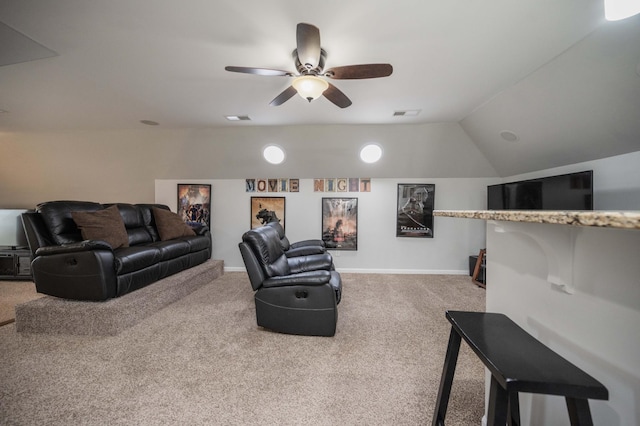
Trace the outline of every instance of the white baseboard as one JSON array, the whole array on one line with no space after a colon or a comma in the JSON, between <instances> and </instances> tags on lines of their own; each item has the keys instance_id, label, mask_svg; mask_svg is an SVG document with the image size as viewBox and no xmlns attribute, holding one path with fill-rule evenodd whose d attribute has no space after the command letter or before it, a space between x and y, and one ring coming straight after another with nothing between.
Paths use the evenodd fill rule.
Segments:
<instances>
[{"instance_id":1,"label":"white baseboard","mask_svg":"<svg viewBox=\"0 0 640 426\"><path fill-rule=\"evenodd\" d=\"M427 274L450 275L468 275L468 270L435 270L413 269L374 269L352 268L337 268L337 272L346 273L379 274ZM224 272L244 272L247 270L243 267L226 267L225 265Z\"/></svg>"},{"instance_id":2,"label":"white baseboard","mask_svg":"<svg viewBox=\"0 0 640 426\"><path fill-rule=\"evenodd\" d=\"M413 269L374 269L352 268L337 268L338 272L345 273L382 274L413 274L420 275L424 274L441 275L468 275L468 270L435 270Z\"/></svg>"}]
</instances>

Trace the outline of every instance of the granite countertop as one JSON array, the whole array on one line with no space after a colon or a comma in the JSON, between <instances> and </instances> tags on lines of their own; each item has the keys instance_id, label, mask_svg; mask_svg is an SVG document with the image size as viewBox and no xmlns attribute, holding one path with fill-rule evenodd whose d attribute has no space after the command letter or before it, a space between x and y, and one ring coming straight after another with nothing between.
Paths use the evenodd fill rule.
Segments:
<instances>
[{"instance_id":1,"label":"granite countertop","mask_svg":"<svg viewBox=\"0 0 640 426\"><path fill-rule=\"evenodd\" d=\"M557 224L577 226L600 227L631 229L640 229L640 211L552 211L530 210L434 210L434 216L490 220L503 221L536 223Z\"/></svg>"}]
</instances>

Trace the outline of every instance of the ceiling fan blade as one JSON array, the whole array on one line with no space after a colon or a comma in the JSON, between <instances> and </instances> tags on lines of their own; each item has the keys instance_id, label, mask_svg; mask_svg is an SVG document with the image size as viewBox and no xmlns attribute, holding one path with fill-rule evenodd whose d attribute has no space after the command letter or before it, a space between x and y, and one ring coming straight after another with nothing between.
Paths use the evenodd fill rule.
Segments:
<instances>
[{"instance_id":1,"label":"ceiling fan blade","mask_svg":"<svg viewBox=\"0 0 640 426\"><path fill-rule=\"evenodd\" d=\"M321 51L320 34L318 28L310 24L302 23L297 24L297 52L298 58L301 64L307 66L309 70L317 67L319 63Z\"/></svg>"},{"instance_id":2,"label":"ceiling fan blade","mask_svg":"<svg viewBox=\"0 0 640 426\"><path fill-rule=\"evenodd\" d=\"M268 76L292 76L295 75L291 72L282 70L262 68L245 67L231 66L226 66L225 70L232 72L246 73L249 74Z\"/></svg>"},{"instance_id":3,"label":"ceiling fan blade","mask_svg":"<svg viewBox=\"0 0 640 426\"><path fill-rule=\"evenodd\" d=\"M326 98L337 106L341 108L345 108L351 106L352 102L345 94L336 87L330 83L328 87L323 94Z\"/></svg>"},{"instance_id":4,"label":"ceiling fan blade","mask_svg":"<svg viewBox=\"0 0 640 426\"><path fill-rule=\"evenodd\" d=\"M391 75L393 71L393 67L389 64L363 64L361 65L355 65L335 67L328 70L323 74L326 76L335 79L363 79L383 77Z\"/></svg>"},{"instance_id":5,"label":"ceiling fan blade","mask_svg":"<svg viewBox=\"0 0 640 426\"><path fill-rule=\"evenodd\" d=\"M292 97L297 93L297 91L293 86L289 86L289 87L271 101L269 105L274 106L278 106L282 104L288 100Z\"/></svg>"}]
</instances>

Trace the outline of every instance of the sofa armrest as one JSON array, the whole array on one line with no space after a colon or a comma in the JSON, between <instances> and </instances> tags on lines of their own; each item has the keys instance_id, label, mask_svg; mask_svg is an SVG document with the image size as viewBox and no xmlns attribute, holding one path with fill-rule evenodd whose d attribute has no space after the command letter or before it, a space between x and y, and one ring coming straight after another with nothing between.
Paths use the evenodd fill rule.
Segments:
<instances>
[{"instance_id":1,"label":"sofa armrest","mask_svg":"<svg viewBox=\"0 0 640 426\"><path fill-rule=\"evenodd\" d=\"M263 287L267 288L274 287L292 286L297 285L318 286L328 284L331 278L331 272L324 270L320 270L316 271L311 271L282 276L276 276L266 279L263 283Z\"/></svg>"},{"instance_id":2,"label":"sofa armrest","mask_svg":"<svg viewBox=\"0 0 640 426\"><path fill-rule=\"evenodd\" d=\"M326 251L323 247L310 245L311 246L304 246L295 248L293 247L286 251L285 252L286 257L294 257L326 253Z\"/></svg>"},{"instance_id":3,"label":"sofa armrest","mask_svg":"<svg viewBox=\"0 0 640 426\"><path fill-rule=\"evenodd\" d=\"M114 254L109 245L99 241L92 241L65 246L54 246L48 247L49 254L36 256L30 265L37 292L61 298L76 300L106 300L118 296L118 289L116 272L114 266ZM40 248L44 253L48 252L44 248ZM87 247L101 247L91 249ZM54 250L59 250L54 254Z\"/></svg>"},{"instance_id":4,"label":"sofa armrest","mask_svg":"<svg viewBox=\"0 0 640 426\"><path fill-rule=\"evenodd\" d=\"M40 214L30 210L22 214L21 217L23 226L27 240L32 256L35 257L35 253L38 248L56 244L53 240Z\"/></svg>"},{"instance_id":5,"label":"sofa armrest","mask_svg":"<svg viewBox=\"0 0 640 426\"><path fill-rule=\"evenodd\" d=\"M106 242L99 240L86 240L81 242L69 244L48 246L37 248L35 255L38 256L46 256L59 254L63 254L95 250L107 250L112 251L112 247Z\"/></svg>"},{"instance_id":6,"label":"sofa armrest","mask_svg":"<svg viewBox=\"0 0 640 426\"><path fill-rule=\"evenodd\" d=\"M290 248L293 249L308 246L314 246L324 248L325 244L323 240L315 239L311 239L307 240L304 240L300 241L290 244Z\"/></svg>"},{"instance_id":7,"label":"sofa armrest","mask_svg":"<svg viewBox=\"0 0 640 426\"><path fill-rule=\"evenodd\" d=\"M333 263L331 255L327 253L322 254L317 254L302 256L287 258L287 260L291 273L295 274L303 272L323 270L330 271L333 267Z\"/></svg>"},{"instance_id":8,"label":"sofa armrest","mask_svg":"<svg viewBox=\"0 0 640 426\"><path fill-rule=\"evenodd\" d=\"M206 236L210 231L207 225L196 223L189 223L188 225L192 228L196 235L202 236Z\"/></svg>"}]
</instances>

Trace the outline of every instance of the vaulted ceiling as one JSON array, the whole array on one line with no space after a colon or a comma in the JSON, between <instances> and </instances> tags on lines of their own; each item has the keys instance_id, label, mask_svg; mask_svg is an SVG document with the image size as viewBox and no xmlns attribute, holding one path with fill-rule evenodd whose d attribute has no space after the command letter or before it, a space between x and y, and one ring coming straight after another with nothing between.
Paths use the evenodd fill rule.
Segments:
<instances>
[{"instance_id":1,"label":"vaulted ceiling","mask_svg":"<svg viewBox=\"0 0 640 426\"><path fill-rule=\"evenodd\" d=\"M0 0L0 111L0 132L45 132L67 130L100 130L140 128L140 120L154 120L164 128L207 128L223 126L277 126L343 124L393 124L458 123L502 176L621 154L640 150L640 16L617 22L604 21L602 0L494 0L489 2L413 0L390 1L368 0L310 2L229 0L120 0L97 2L82 0ZM321 98L310 103L297 96L277 108L268 103L291 83L291 77L270 77L226 72L227 65L295 70L291 55L296 43L296 23L308 22L320 28L321 44L327 52L327 67L367 63L392 63L393 75L378 79L333 81L354 103L344 110ZM226 115L249 115L251 122L229 122ZM419 110L416 116L394 116L395 111Z\"/></svg>"}]
</instances>

